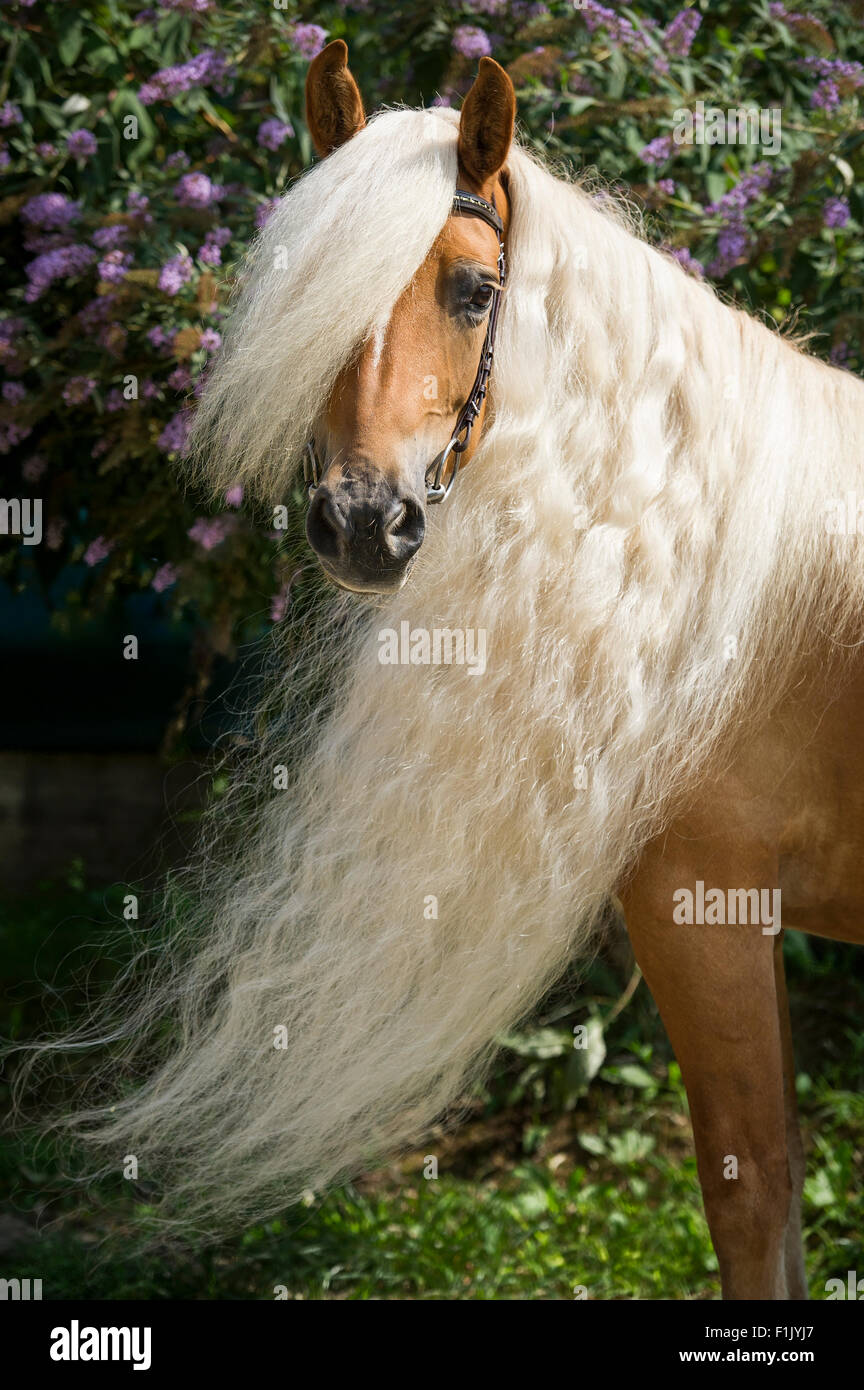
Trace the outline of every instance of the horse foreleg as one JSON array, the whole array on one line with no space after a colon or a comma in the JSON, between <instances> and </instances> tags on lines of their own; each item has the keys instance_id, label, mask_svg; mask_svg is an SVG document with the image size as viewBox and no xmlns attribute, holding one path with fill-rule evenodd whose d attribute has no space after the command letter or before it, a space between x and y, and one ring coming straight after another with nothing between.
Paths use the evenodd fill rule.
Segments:
<instances>
[{"instance_id":1,"label":"horse foreleg","mask_svg":"<svg viewBox=\"0 0 864 1390\"><path fill-rule=\"evenodd\" d=\"M790 1299L805 1300L809 1297L803 1253L801 1198L805 1179L806 1165L798 1115L795 1076L794 1056L784 968L781 931L774 939L774 955L775 979L783 1059L784 1085L784 1110L786 1122L786 1135L792 1193L785 1237L785 1264L788 1295Z\"/></svg>"},{"instance_id":2,"label":"horse foreleg","mask_svg":"<svg viewBox=\"0 0 864 1390\"><path fill-rule=\"evenodd\" d=\"M708 1223L719 1264L724 1299L782 1299L799 1296L804 1281L799 1254L789 1261L786 1250L799 1239L789 1150L791 1065L791 1046L785 1047L780 1017L787 1004L777 996L781 980L775 962L775 940L758 925L674 925L672 919L673 891L702 877L707 882L766 886L765 863L758 866L762 873L743 872L740 861L730 875L728 863L694 867L694 842L670 836L663 846L650 845L622 901L634 951L660 1011L679 1062L689 1098L699 1172Z\"/></svg>"}]
</instances>

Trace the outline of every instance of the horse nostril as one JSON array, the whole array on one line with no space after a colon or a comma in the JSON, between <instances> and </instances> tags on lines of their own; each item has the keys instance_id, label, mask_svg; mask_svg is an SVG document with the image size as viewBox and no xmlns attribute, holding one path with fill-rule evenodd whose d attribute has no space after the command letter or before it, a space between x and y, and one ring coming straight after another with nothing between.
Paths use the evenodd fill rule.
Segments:
<instances>
[{"instance_id":1,"label":"horse nostril","mask_svg":"<svg viewBox=\"0 0 864 1390\"><path fill-rule=\"evenodd\" d=\"M307 514L306 525L307 537L312 548L320 555L333 559L338 553L340 544L348 534L349 524L347 517L337 508L328 492L319 488L312 500Z\"/></svg>"},{"instance_id":2,"label":"horse nostril","mask_svg":"<svg viewBox=\"0 0 864 1390\"><path fill-rule=\"evenodd\" d=\"M387 534L393 535L397 534L407 514L407 508L403 499L393 498L385 513L382 517L380 523L382 531Z\"/></svg>"},{"instance_id":3,"label":"horse nostril","mask_svg":"<svg viewBox=\"0 0 864 1390\"><path fill-rule=\"evenodd\" d=\"M387 522L384 528L385 545L394 557L406 559L418 549L425 535L425 517L422 507L412 498L408 497L403 499L394 500L392 519Z\"/></svg>"},{"instance_id":4,"label":"horse nostril","mask_svg":"<svg viewBox=\"0 0 864 1390\"><path fill-rule=\"evenodd\" d=\"M320 517L321 525L338 537L347 530L346 519L338 512L330 498L326 494L321 501Z\"/></svg>"}]
</instances>

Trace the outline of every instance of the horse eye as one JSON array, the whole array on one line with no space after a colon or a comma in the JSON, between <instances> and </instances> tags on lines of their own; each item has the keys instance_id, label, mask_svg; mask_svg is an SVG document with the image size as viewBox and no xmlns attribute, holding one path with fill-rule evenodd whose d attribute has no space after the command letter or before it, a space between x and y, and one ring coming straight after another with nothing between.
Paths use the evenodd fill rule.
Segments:
<instances>
[{"instance_id":1,"label":"horse eye","mask_svg":"<svg viewBox=\"0 0 864 1390\"><path fill-rule=\"evenodd\" d=\"M477 289L471 299L469 307L476 312L482 312L490 307L494 294L494 290L492 286L484 284Z\"/></svg>"}]
</instances>

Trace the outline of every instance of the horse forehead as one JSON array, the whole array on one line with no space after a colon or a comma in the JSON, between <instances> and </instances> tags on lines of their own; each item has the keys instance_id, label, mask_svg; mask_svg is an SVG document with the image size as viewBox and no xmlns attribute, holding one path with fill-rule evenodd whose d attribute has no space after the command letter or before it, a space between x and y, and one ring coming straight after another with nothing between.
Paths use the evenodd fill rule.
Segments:
<instances>
[{"instance_id":1,"label":"horse forehead","mask_svg":"<svg viewBox=\"0 0 864 1390\"><path fill-rule=\"evenodd\" d=\"M497 236L491 227L479 219L461 216L453 216L448 219L410 283L399 297L386 324L376 325L370 338L379 358L388 335L394 328L422 315L428 307L429 297L441 300L441 287L454 265L469 258L496 268L499 248Z\"/></svg>"},{"instance_id":2,"label":"horse forehead","mask_svg":"<svg viewBox=\"0 0 864 1390\"><path fill-rule=\"evenodd\" d=\"M437 246L440 259L444 262L470 256L491 266L496 266L499 248L498 237L490 225L478 217L461 215L453 215L447 220L433 247L433 254Z\"/></svg>"},{"instance_id":3,"label":"horse forehead","mask_svg":"<svg viewBox=\"0 0 864 1390\"><path fill-rule=\"evenodd\" d=\"M363 356L368 365L377 371L389 349L391 355L396 350L402 359L413 350L427 354L431 343L441 337L438 325L429 323L429 303L441 304L441 285L455 264L468 258L493 267L497 265L498 241L493 229L479 219L461 216L453 216L448 219L410 283L401 294L388 317L379 321L372 327L363 351Z\"/></svg>"}]
</instances>

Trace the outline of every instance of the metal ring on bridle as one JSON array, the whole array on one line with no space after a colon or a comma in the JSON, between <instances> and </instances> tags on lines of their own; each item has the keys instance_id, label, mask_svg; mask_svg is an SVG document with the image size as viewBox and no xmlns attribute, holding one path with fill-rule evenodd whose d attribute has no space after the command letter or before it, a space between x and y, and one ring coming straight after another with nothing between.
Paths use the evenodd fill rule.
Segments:
<instances>
[{"instance_id":1,"label":"metal ring on bridle","mask_svg":"<svg viewBox=\"0 0 864 1390\"><path fill-rule=\"evenodd\" d=\"M322 470L316 449L314 439L310 439L305 446L303 458L303 473L304 483L310 496L314 493L320 483Z\"/></svg>"},{"instance_id":2,"label":"metal ring on bridle","mask_svg":"<svg viewBox=\"0 0 864 1390\"><path fill-rule=\"evenodd\" d=\"M451 212L480 217L496 231L499 243L498 266L499 284L494 288L480 360L472 389L460 412L448 443L427 468L424 476L427 504L439 503L449 495L459 470L459 456L467 449L473 426L480 413L486 394L494 356L494 347L501 293L506 280L506 265L503 238L503 223L495 204L465 190L455 189ZM320 484L323 470L313 438L308 441L304 452L303 467L304 482L311 497ZM452 471L446 483L442 482L447 463L452 457Z\"/></svg>"},{"instance_id":3,"label":"metal ring on bridle","mask_svg":"<svg viewBox=\"0 0 864 1390\"><path fill-rule=\"evenodd\" d=\"M451 438L443 450L427 471L425 478L427 493L427 503L434 503L444 501L451 490L456 478L459 467L459 451L456 438ZM453 456L453 468L447 483L442 485L441 481L447 462L451 455ZM433 476L430 482L430 472Z\"/></svg>"}]
</instances>

